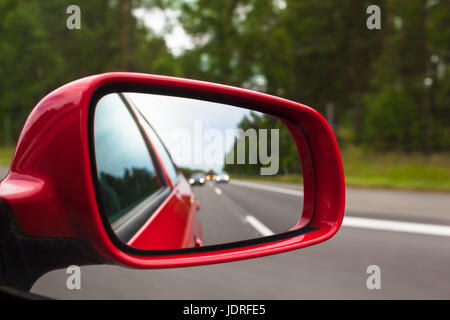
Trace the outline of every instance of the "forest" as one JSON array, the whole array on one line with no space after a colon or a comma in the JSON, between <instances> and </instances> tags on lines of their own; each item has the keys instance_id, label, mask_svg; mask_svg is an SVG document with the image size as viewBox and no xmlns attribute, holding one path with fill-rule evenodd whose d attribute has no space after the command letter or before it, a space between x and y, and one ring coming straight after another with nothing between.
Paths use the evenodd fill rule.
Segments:
<instances>
[{"instance_id":1,"label":"forest","mask_svg":"<svg viewBox=\"0 0 450 320\"><path fill-rule=\"evenodd\" d=\"M27 115L41 98L59 86L85 76L111 71L132 71L193 78L252 89L294 100L315 108L329 121L340 145L350 182L364 181L363 175L355 172L359 163L379 176L391 164L405 163L404 172L400 174L396 170L390 180L400 181L407 176L424 181L417 188L449 189L450 119L450 0L350 0L346 1L324 0L118 0L87 1L58 0L1 0L0 5L0 142L3 149L0 154L10 155ZM190 47L177 53L168 46L165 35L152 30L136 14L136 10L176 13L177 22L190 38ZM66 8L74 3L81 8L81 30L68 30ZM369 16L366 10L369 5L380 6L382 28L370 30L365 24ZM280 169L292 172L298 170L287 157ZM174 26L168 23L165 32L170 33ZM386 179L374 185L389 185Z\"/></svg>"}]
</instances>

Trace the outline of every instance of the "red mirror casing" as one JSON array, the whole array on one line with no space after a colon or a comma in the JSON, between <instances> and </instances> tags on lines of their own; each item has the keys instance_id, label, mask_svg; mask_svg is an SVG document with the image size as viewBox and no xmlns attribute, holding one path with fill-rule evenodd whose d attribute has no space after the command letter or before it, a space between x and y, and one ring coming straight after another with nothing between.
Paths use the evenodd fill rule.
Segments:
<instances>
[{"instance_id":1,"label":"red mirror casing","mask_svg":"<svg viewBox=\"0 0 450 320\"><path fill-rule=\"evenodd\" d=\"M198 81L154 75L130 73L107 73L77 80L54 91L41 100L31 113L22 131L9 173L0 184L0 196L11 210L20 233L29 239L77 239L88 243L106 262L140 268L180 267L224 262L270 255L313 245L329 239L338 231L344 216L345 198L344 174L340 153L334 134L325 119L314 109L295 102L261 93L228 86ZM225 103L259 111L281 118L289 128L301 154L304 189L304 204L302 217L295 229L285 234L273 236L258 242L234 247L225 246L211 250L207 248L193 252L157 255L142 251L121 249L107 232L98 208L91 167L89 127L92 108L91 100L96 92L106 88L115 88L122 91L131 88Z\"/></svg>"}]
</instances>

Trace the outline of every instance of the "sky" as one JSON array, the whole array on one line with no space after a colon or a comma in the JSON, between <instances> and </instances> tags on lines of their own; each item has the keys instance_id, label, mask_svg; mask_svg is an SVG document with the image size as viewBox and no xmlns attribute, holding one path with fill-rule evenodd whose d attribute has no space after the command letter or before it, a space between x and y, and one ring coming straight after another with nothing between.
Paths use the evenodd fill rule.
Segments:
<instances>
[{"instance_id":1,"label":"sky","mask_svg":"<svg viewBox=\"0 0 450 320\"><path fill-rule=\"evenodd\" d=\"M179 13L171 9L162 10L158 8L154 8L150 10L144 8L134 9L134 15L147 27L154 31L158 35L164 37L166 44L173 54L177 56L183 53L184 50L193 49L193 42L190 36L185 31L178 20Z\"/></svg>"},{"instance_id":2,"label":"sky","mask_svg":"<svg viewBox=\"0 0 450 320\"><path fill-rule=\"evenodd\" d=\"M144 168L154 175L154 170L151 165L151 160L147 150L146 145L133 119L120 98L117 94L108 94L101 98L98 103L95 112L94 125L95 129L94 133L96 158L97 168L99 173L103 172L118 177L123 177L125 168Z\"/></svg>"},{"instance_id":3,"label":"sky","mask_svg":"<svg viewBox=\"0 0 450 320\"><path fill-rule=\"evenodd\" d=\"M163 36L167 45L174 55L178 55L182 54L184 50L191 49L193 48L193 42L191 37L184 30L178 19L180 12L170 9L164 9L164 10L157 8L150 9L142 8L138 8L133 11L134 15L146 26L152 30L158 35ZM273 4L278 10L282 10L286 8L286 0L273 0Z\"/></svg>"},{"instance_id":4,"label":"sky","mask_svg":"<svg viewBox=\"0 0 450 320\"><path fill-rule=\"evenodd\" d=\"M222 104L183 98L133 93L128 93L128 95L146 117L159 135L170 152L176 163L180 166L205 170L213 169L217 171L221 171L226 152L231 148L233 142L226 138L227 130L236 129L239 122L244 116L250 114L249 110ZM166 44L174 55L180 55L185 51L193 48L192 38L185 32L178 20L179 12L169 9L163 10L156 8L150 10L141 8L134 10L134 15L147 27L157 34L164 37ZM218 146L221 150L215 157L222 159L220 163L211 164L207 157L201 164L193 153L198 150L199 138L195 137L194 131L199 129L199 125L206 136L200 137L203 141L202 152L208 148L208 139L215 140L208 133L214 136L214 132L208 131L208 129L216 129L222 133L224 147ZM181 139L182 132L189 132L191 139ZM190 147L191 151L191 156L185 151ZM190 146L186 146L187 140L191 140ZM253 81L259 83L260 78ZM190 161L185 161L191 157ZM252 89L258 88L248 87Z\"/></svg>"}]
</instances>

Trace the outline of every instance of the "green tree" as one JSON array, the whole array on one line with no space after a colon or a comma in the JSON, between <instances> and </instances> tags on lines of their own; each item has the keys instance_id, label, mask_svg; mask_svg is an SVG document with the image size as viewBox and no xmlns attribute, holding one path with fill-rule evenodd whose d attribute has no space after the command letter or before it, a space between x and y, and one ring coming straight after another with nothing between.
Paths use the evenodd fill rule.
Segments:
<instances>
[{"instance_id":1,"label":"green tree","mask_svg":"<svg viewBox=\"0 0 450 320\"><path fill-rule=\"evenodd\" d=\"M379 58L373 64L372 84L365 96L366 113L364 131L366 145L371 148L375 147L380 150L428 151L450 149L449 131L449 107L448 74L439 74L438 68L445 68L448 62L449 42L443 45L443 39L450 40L445 32L441 33L440 28L446 29L442 15L448 16L449 1L409 1L403 0L388 3L387 10L387 17L384 27L386 31L382 41L382 52ZM446 95L448 99L441 99L441 94Z\"/></svg>"},{"instance_id":2,"label":"green tree","mask_svg":"<svg viewBox=\"0 0 450 320\"><path fill-rule=\"evenodd\" d=\"M33 106L47 93L66 83L88 75L112 71L130 71L165 74L177 74L177 62L166 46L164 39L157 36L136 19L132 11L139 6L150 8L159 4L153 1L109 0L98 1L78 0L17 1L5 0L0 3L0 94L2 98L0 102L0 116L11 120L12 134L15 141L18 136L22 125ZM70 4L77 4L81 9L81 30L68 30L66 24L67 15L66 10Z\"/></svg>"},{"instance_id":3,"label":"green tree","mask_svg":"<svg viewBox=\"0 0 450 320\"><path fill-rule=\"evenodd\" d=\"M249 116L245 116L238 125L238 128L245 132L250 129L256 130L256 151L259 155L260 141L260 129L267 129L268 150L268 154L272 154L271 145L271 130L278 130L279 138L279 169L278 174L297 174L301 172L300 160L295 142L292 137L289 130L283 122L276 118L251 112ZM233 155L233 163L227 163L227 155L225 158L225 164L223 170L232 174L245 175L260 175L260 168L272 165L270 164L264 165L259 161L255 164L251 164L249 160L250 146L250 139L246 137L245 144L245 164L239 164L237 160L238 141L244 138L240 136L236 138L231 150L228 153Z\"/></svg>"}]
</instances>

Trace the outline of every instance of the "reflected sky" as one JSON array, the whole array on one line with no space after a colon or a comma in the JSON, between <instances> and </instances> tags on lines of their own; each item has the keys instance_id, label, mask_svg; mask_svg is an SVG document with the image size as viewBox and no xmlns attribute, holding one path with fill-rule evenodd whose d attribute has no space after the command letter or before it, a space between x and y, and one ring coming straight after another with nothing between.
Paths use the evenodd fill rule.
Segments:
<instances>
[{"instance_id":1,"label":"reflected sky","mask_svg":"<svg viewBox=\"0 0 450 320\"><path fill-rule=\"evenodd\" d=\"M214 129L220 130L225 138L227 129L236 129L238 124L245 116L250 114L250 110L223 104L193 99L152 94L134 93L126 93L126 95L144 115L161 138L171 153L176 163L182 163L184 167L207 170L212 169L220 171L223 166L223 162L226 152L232 147L233 143L228 142L224 147L220 156L221 163L211 165L206 163L200 164L187 161L179 158L179 153L175 152L176 142L173 134L175 130L181 129L189 131L193 138L194 122L201 121L203 130Z\"/></svg>"},{"instance_id":2,"label":"reflected sky","mask_svg":"<svg viewBox=\"0 0 450 320\"><path fill-rule=\"evenodd\" d=\"M102 172L118 177L122 177L125 173L125 169L138 168L146 169L154 175L154 169L144 141L133 119L120 98L117 94L108 94L100 99L95 110L94 123L94 134L97 169L99 173Z\"/></svg>"}]
</instances>

